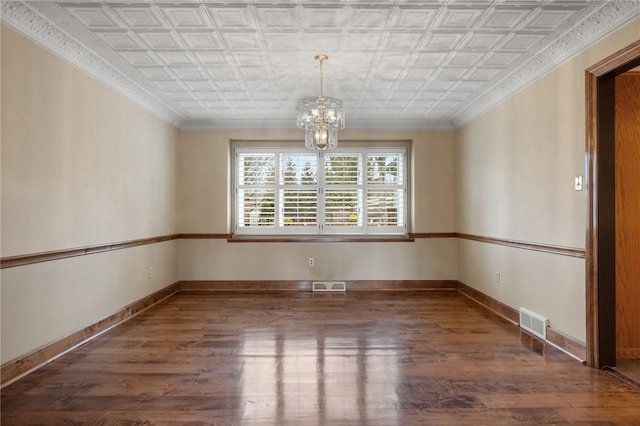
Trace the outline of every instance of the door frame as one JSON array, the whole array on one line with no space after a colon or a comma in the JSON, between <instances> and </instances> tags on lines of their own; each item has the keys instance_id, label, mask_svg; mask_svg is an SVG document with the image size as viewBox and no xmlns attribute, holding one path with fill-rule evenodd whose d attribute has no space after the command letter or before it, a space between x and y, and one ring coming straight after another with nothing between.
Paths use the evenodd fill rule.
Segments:
<instances>
[{"instance_id":1,"label":"door frame","mask_svg":"<svg viewBox=\"0 0 640 426\"><path fill-rule=\"evenodd\" d=\"M616 358L616 348L615 335L616 331L615 266L615 76L625 72L640 65L640 39L585 70L586 102L586 170L587 204L586 255L586 319L587 325L586 336L587 364L594 367L615 366Z\"/></svg>"}]
</instances>

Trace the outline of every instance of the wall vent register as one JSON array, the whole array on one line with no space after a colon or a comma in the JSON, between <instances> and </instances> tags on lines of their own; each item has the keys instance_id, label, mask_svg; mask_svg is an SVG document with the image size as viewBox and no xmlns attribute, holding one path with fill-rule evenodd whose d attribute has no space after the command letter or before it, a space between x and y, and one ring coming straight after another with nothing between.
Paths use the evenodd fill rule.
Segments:
<instances>
[{"instance_id":1,"label":"wall vent register","mask_svg":"<svg viewBox=\"0 0 640 426\"><path fill-rule=\"evenodd\" d=\"M322 282L312 282L312 290L315 292L346 292L346 282L338 281L324 281Z\"/></svg>"},{"instance_id":2,"label":"wall vent register","mask_svg":"<svg viewBox=\"0 0 640 426\"><path fill-rule=\"evenodd\" d=\"M548 319L543 317L528 310L524 308L520 308L519 313L520 322L520 327L525 330L543 339L546 339L546 330L548 323Z\"/></svg>"}]
</instances>

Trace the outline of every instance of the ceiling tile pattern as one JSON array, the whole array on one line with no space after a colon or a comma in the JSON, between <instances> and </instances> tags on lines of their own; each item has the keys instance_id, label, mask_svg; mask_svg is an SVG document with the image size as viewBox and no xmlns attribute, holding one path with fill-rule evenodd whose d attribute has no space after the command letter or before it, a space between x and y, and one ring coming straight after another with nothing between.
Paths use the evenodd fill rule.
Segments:
<instances>
[{"instance_id":1,"label":"ceiling tile pattern","mask_svg":"<svg viewBox=\"0 0 640 426\"><path fill-rule=\"evenodd\" d=\"M31 1L2 3L2 20L76 64L167 121L184 128L294 128L297 99L319 95L319 69L313 55L324 52L330 56L325 65L324 94L344 99L348 128L409 129L450 129L464 124L625 23L640 14L640 0L591 1L587 0L431 0L253 1L146 1L134 2L112 1Z\"/></svg>"}]
</instances>

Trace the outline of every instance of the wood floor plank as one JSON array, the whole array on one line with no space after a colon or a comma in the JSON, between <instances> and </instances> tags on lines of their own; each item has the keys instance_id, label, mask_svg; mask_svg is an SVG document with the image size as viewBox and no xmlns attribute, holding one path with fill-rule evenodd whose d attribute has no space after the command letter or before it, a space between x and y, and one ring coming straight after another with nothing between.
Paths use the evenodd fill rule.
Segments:
<instances>
[{"instance_id":1,"label":"wood floor plank","mask_svg":"<svg viewBox=\"0 0 640 426\"><path fill-rule=\"evenodd\" d=\"M455 292L357 292L335 295L288 292L242 292L224 293L189 291L174 296L1 390L1 425L44 424L95 424L322 425L363 425L594 424L640 425L640 393L598 370L585 367L567 355L520 331L517 327Z\"/></svg>"}]
</instances>

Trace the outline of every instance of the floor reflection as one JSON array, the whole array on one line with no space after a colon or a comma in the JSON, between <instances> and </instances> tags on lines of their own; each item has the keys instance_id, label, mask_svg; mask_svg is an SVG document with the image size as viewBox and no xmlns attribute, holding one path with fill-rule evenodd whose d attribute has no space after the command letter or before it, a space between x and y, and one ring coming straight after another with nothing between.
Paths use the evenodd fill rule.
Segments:
<instances>
[{"instance_id":1,"label":"floor reflection","mask_svg":"<svg viewBox=\"0 0 640 426\"><path fill-rule=\"evenodd\" d=\"M394 338L367 336L349 336L325 334L312 335L264 329L244 333L241 355L243 361L242 392L244 403L242 418L247 421L259 421L268 424L282 424L295 419L312 421L318 424L340 424L345 422L367 424L369 418L378 419L384 417L387 425L397 424L394 408L398 406L397 389L399 350Z\"/></svg>"}]
</instances>

